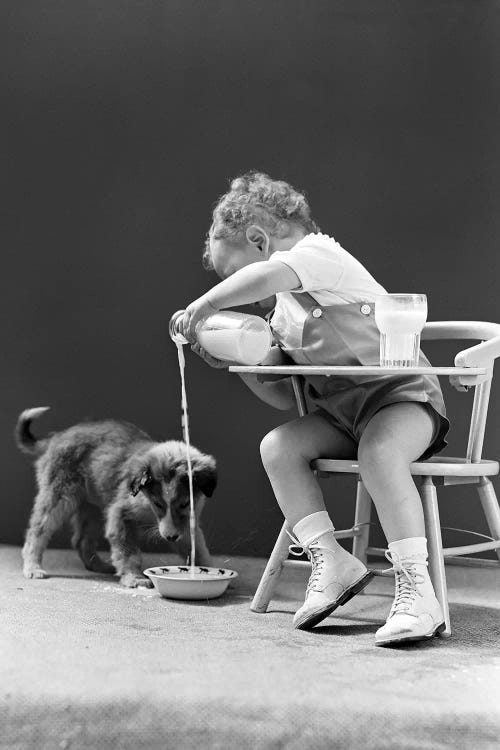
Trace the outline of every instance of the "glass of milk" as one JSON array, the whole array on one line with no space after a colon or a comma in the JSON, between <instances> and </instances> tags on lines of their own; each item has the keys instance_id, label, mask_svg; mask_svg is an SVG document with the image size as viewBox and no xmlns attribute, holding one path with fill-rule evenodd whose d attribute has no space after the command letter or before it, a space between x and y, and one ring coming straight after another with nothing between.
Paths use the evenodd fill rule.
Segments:
<instances>
[{"instance_id":1,"label":"glass of milk","mask_svg":"<svg viewBox=\"0 0 500 750\"><path fill-rule=\"evenodd\" d=\"M375 303L375 321L380 333L380 367L415 367L419 365L420 335L427 318L427 299L425 294L389 294L378 296Z\"/></svg>"}]
</instances>

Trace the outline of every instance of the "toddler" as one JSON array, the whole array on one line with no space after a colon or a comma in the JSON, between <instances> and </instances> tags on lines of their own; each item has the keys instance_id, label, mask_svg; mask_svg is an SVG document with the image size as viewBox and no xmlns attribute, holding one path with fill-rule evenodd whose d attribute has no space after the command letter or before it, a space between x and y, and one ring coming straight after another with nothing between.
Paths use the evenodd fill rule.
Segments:
<instances>
[{"instance_id":1,"label":"toddler","mask_svg":"<svg viewBox=\"0 0 500 750\"><path fill-rule=\"evenodd\" d=\"M373 574L337 542L316 476L309 464L320 456L359 460L361 477L376 507L389 546L386 555L395 570L396 595L386 623L376 632L376 645L430 638L444 627L444 618L427 571L427 553L422 504L409 468L412 462L428 458L445 447L449 426L437 377L416 375L408 376L306 376L307 397L316 407L306 415L283 424L266 435L261 442L261 459L294 541L307 555L313 565L304 603L294 616L294 627L305 629L313 627L367 585ZM376 295L387 293L360 262L314 224L306 198L285 181L275 181L266 174L251 172L235 179L215 207L203 257L204 268L214 270L222 281L188 306L182 321L182 332L197 353L213 366L228 366L210 356L196 343L195 329L197 322L218 310L251 303L276 302L269 319L276 344L263 364L370 365L379 364L379 333L373 317ZM261 399L280 409L291 409L295 404L290 378L242 374L242 379ZM430 364L421 352L420 365Z\"/></svg>"}]
</instances>

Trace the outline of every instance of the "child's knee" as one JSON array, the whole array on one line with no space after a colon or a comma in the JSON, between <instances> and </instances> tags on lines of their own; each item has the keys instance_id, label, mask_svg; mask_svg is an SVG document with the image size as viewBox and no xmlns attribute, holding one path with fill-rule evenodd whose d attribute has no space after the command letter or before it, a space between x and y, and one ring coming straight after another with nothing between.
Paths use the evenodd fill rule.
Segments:
<instances>
[{"instance_id":1,"label":"child's knee","mask_svg":"<svg viewBox=\"0 0 500 750\"><path fill-rule=\"evenodd\" d=\"M379 435L376 439L362 437L359 443L358 452L358 459L361 475L369 471L386 472L400 460L405 457L400 456L397 444L393 439L385 438Z\"/></svg>"},{"instance_id":2,"label":"child's knee","mask_svg":"<svg viewBox=\"0 0 500 750\"><path fill-rule=\"evenodd\" d=\"M260 453L263 464L266 467L277 465L282 465L284 461L288 457L295 454L295 445L296 441L291 431L285 424L274 429L265 435L260 444Z\"/></svg>"}]
</instances>

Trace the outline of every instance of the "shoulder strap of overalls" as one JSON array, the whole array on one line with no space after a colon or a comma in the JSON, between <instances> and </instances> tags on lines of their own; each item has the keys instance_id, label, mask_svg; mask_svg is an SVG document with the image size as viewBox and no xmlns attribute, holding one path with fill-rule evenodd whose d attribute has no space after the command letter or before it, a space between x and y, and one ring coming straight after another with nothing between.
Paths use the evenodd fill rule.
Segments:
<instances>
[{"instance_id":1,"label":"shoulder strap of overalls","mask_svg":"<svg viewBox=\"0 0 500 750\"><path fill-rule=\"evenodd\" d=\"M288 292L298 299L300 304L305 299L309 302L312 307L319 307L323 306L309 293L307 292ZM265 315L265 319L269 324L275 311L276 307L275 306L272 310Z\"/></svg>"}]
</instances>

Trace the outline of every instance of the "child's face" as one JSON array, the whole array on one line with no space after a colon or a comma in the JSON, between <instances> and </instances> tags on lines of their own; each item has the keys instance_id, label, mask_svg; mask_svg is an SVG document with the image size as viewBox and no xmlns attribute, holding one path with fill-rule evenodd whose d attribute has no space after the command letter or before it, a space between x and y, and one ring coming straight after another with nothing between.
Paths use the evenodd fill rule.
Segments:
<instances>
[{"instance_id":1,"label":"child's face","mask_svg":"<svg viewBox=\"0 0 500 750\"><path fill-rule=\"evenodd\" d=\"M210 238L210 251L214 269L218 276L223 280L227 278L240 269L252 263L262 261L267 259L259 249L245 238L237 239L222 238L216 239Z\"/></svg>"}]
</instances>

